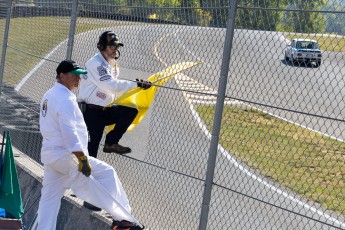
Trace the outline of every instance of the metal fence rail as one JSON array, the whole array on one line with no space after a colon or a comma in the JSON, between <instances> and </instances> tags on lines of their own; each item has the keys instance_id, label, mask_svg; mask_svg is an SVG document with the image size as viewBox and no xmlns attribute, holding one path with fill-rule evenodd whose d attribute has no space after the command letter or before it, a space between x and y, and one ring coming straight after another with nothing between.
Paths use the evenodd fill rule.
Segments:
<instances>
[{"instance_id":1,"label":"metal fence rail","mask_svg":"<svg viewBox=\"0 0 345 230\"><path fill-rule=\"evenodd\" d=\"M345 137L345 37L345 4L343 0L283 1L137 1L0 1L0 34L3 38L0 71L0 131L11 130L12 145L40 163L41 137L38 124L39 102L44 92L54 84L56 64L66 58L71 58L82 64L97 52L96 44L101 31L113 30L124 44L119 62L121 68L120 79L145 78L173 64L188 61L202 62L202 64L175 76L157 91L154 102L142 124L124 136L122 141L131 147L134 152L126 156L106 154L99 150L99 157L115 167L128 194L134 215L151 229L345 229L344 175ZM286 47L294 47L293 39L315 39L322 50L322 63L295 61Z\"/></svg>"}]
</instances>

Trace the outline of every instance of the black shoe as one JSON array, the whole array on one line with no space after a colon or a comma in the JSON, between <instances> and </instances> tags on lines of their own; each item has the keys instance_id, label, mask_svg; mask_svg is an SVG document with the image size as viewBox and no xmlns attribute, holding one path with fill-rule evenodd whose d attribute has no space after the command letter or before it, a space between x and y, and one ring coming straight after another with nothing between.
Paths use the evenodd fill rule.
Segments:
<instances>
[{"instance_id":1,"label":"black shoe","mask_svg":"<svg viewBox=\"0 0 345 230\"><path fill-rule=\"evenodd\" d=\"M101 211L102 209L89 203L85 201L84 200L83 206L91 210L96 211Z\"/></svg>"},{"instance_id":2,"label":"black shoe","mask_svg":"<svg viewBox=\"0 0 345 230\"><path fill-rule=\"evenodd\" d=\"M114 153L123 154L130 153L131 151L131 149L129 147L125 147L118 144L105 144L103 150L103 152L108 153Z\"/></svg>"},{"instance_id":3,"label":"black shoe","mask_svg":"<svg viewBox=\"0 0 345 230\"><path fill-rule=\"evenodd\" d=\"M142 230L146 228L142 225L142 227L140 227L137 225L131 222L125 220L119 221L117 221L113 220L111 227L111 229L116 230Z\"/></svg>"}]
</instances>

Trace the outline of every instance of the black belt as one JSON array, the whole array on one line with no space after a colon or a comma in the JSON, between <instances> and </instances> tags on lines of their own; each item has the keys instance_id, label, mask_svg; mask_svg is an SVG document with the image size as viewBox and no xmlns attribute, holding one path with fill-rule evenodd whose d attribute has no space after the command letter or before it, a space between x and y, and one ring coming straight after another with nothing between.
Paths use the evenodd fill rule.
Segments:
<instances>
[{"instance_id":1,"label":"black belt","mask_svg":"<svg viewBox=\"0 0 345 230\"><path fill-rule=\"evenodd\" d=\"M88 108L98 110L103 110L103 111L108 109L111 107L105 107L97 105L91 104L86 104Z\"/></svg>"}]
</instances>

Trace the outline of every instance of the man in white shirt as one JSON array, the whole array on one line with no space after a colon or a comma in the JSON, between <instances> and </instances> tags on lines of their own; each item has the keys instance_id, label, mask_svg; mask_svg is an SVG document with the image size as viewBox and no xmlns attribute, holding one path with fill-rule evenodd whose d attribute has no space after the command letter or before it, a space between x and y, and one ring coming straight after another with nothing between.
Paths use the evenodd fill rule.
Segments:
<instances>
[{"instance_id":1,"label":"man in white shirt","mask_svg":"<svg viewBox=\"0 0 345 230\"><path fill-rule=\"evenodd\" d=\"M88 73L71 60L65 60L60 63L56 69L57 75L56 77L57 81L54 86L45 93L40 104L40 129L43 139L41 153L41 160L44 165L44 175L42 184L41 197L38 212L38 230L52 230L56 228L57 218L61 203L61 199L66 189L71 188L78 197L102 208L112 215L113 219L113 229L119 229L119 227L125 227L122 229L144 229L141 225L131 214L131 208L127 196L115 171L111 166L104 162L89 156L87 148L88 138L87 128L73 92L79 85L80 81L80 74Z\"/></svg>"},{"instance_id":2,"label":"man in white shirt","mask_svg":"<svg viewBox=\"0 0 345 230\"><path fill-rule=\"evenodd\" d=\"M97 47L100 51L85 63L85 67L89 74L82 76L78 97L78 101L86 103L86 110L83 115L87 126L90 138L88 148L90 156L97 157L98 150L105 126L116 124L113 130L106 135L103 151L107 153L113 153L124 154L132 152L130 148L120 145L119 142L125 132L135 118L138 112L137 109L118 105L108 107L118 96L133 88L140 87L144 89L149 89L152 83L142 80L132 81L122 80L118 79L119 73L119 69L117 61L120 55L119 48L123 46L123 43L119 42L116 34L111 31L105 31L100 35Z\"/></svg>"}]
</instances>

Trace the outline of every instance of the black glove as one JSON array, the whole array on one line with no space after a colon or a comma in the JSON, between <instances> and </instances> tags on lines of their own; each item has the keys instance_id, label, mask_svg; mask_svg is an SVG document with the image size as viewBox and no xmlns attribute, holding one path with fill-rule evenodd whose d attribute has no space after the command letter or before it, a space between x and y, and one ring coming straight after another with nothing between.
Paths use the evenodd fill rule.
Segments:
<instances>
[{"instance_id":1,"label":"black glove","mask_svg":"<svg viewBox=\"0 0 345 230\"><path fill-rule=\"evenodd\" d=\"M89 177L91 174L91 166L87 158L88 157L84 155L80 157L77 157L77 158L79 162L78 168L79 172L81 172L87 177Z\"/></svg>"},{"instance_id":2,"label":"black glove","mask_svg":"<svg viewBox=\"0 0 345 230\"><path fill-rule=\"evenodd\" d=\"M136 79L137 82L137 86L144 89L144 90L149 89L152 85L153 84L149 81L146 81L142 79Z\"/></svg>"}]
</instances>

